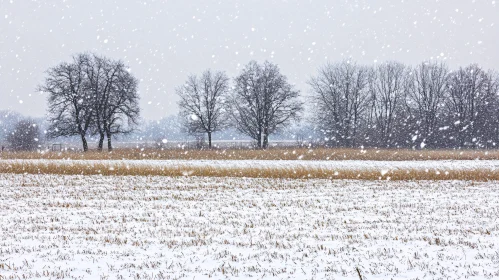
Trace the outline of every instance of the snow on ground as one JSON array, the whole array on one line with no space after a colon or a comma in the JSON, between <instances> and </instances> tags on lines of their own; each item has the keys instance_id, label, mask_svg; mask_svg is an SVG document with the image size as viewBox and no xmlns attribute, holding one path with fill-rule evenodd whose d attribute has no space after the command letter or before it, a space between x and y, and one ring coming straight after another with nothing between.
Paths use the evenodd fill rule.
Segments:
<instances>
[{"instance_id":1,"label":"snow on ground","mask_svg":"<svg viewBox=\"0 0 499 280\"><path fill-rule=\"evenodd\" d=\"M490 279L499 277L499 186L498 182L476 183L457 181L425 182L389 182L208 178L130 177L23 175L0 174L0 275L7 278L45 278L156 279L255 278L282 279L287 277L301 279L359 279L357 269L367 279Z\"/></svg>"},{"instance_id":2,"label":"snow on ground","mask_svg":"<svg viewBox=\"0 0 499 280\"><path fill-rule=\"evenodd\" d=\"M378 171L385 170L387 171L400 169L405 170L423 170L427 169L448 170L465 170L478 169L494 171L499 170L499 160L438 160L416 161L372 161L368 160L364 161L358 160L330 161L283 160L63 160L41 159L17 160L0 160L0 164L24 163L29 164L79 165L86 165L90 166L98 164L111 167L116 166L163 167L176 167L181 166L186 168L193 167L228 168L258 168L262 169L273 168L286 168L290 169L299 168L312 168L337 170L374 170Z\"/></svg>"}]
</instances>

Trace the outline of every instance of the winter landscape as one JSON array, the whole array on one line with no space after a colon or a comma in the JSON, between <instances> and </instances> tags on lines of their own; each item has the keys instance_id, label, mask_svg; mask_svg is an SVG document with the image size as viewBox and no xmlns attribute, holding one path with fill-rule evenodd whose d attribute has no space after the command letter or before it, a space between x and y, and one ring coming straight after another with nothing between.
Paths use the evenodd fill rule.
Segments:
<instances>
[{"instance_id":1,"label":"winter landscape","mask_svg":"<svg viewBox=\"0 0 499 280\"><path fill-rule=\"evenodd\" d=\"M470 0L448 1L325 1L261 1L28 1L0 0L0 279L460 279L499 279L499 57L498 2Z\"/></svg>"}]
</instances>

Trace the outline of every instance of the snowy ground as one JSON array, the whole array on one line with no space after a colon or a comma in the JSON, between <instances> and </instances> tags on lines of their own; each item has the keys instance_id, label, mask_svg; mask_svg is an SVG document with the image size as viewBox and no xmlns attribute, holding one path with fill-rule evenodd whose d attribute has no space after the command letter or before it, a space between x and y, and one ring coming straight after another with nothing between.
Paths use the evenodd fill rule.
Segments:
<instances>
[{"instance_id":1,"label":"snowy ground","mask_svg":"<svg viewBox=\"0 0 499 280\"><path fill-rule=\"evenodd\" d=\"M0 276L18 278L100 278L171 279L240 278L359 279L357 267L365 279L490 279L499 277L499 182L471 183L459 181L423 182L392 182L203 178L69 176L0 174Z\"/></svg>"},{"instance_id":2,"label":"snowy ground","mask_svg":"<svg viewBox=\"0 0 499 280\"><path fill-rule=\"evenodd\" d=\"M314 160L315 161L301 160L65 160L39 159L17 160L0 160L0 164L24 163L29 164L75 165L83 165L92 166L97 164L111 167L122 166L157 167L176 167L180 166L188 168L193 167L228 168L258 168L262 169L275 168L285 168L289 169L302 168L313 168L349 170L395 170L399 169L406 170L415 170L436 169L444 171L447 170L467 170L478 169L494 171L499 170L499 160L438 160L416 161L382 161L360 160L326 161Z\"/></svg>"}]
</instances>

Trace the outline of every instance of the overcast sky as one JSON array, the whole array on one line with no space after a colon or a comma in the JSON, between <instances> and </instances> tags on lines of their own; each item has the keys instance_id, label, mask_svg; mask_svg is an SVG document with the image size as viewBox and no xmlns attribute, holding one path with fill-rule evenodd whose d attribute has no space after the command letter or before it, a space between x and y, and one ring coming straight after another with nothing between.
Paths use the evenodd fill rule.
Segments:
<instances>
[{"instance_id":1,"label":"overcast sky","mask_svg":"<svg viewBox=\"0 0 499 280\"><path fill-rule=\"evenodd\" d=\"M257 0L223 1L179 0L143 1L122 0L118 1L56 1L0 0L0 109L11 109L30 116L44 116L47 96L34 90L44 80L44 71L60 62L69 60L72 54L89 51L124 60L141 81L140 88L142 115L145 119L157 119L177 112L175 87L183 83L189 73L199 73L208 68L225 71L233 78L249 60L276 62L292 83L305 94L309 91L306 82L319 66L328 61L340 61L349 58L365 64L378 63L389 60L397 60L413 65L424 60L435 59L445 60L453 68L476 62L487 68L499 69L499 1L487 0L368 0L349 1L343 0Z\"/></svg>"}]
</instances>

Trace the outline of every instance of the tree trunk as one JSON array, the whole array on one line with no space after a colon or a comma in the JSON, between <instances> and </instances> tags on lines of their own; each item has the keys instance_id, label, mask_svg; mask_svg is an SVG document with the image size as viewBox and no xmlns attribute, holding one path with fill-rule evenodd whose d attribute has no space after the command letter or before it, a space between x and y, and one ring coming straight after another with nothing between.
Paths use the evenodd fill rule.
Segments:
<instances>
[{"instance_id":1,"label":"tree trunk","mask_svg":"<svg viewBox=\"0 0 499 280\"><path fill-rule=\"evenodd\" d=\"M110 132L107 132L107 137L108 151L111 152L113 150L112 145L112 136Z\"/></svg>"},{"instance_id":2,"label":"tree trunk","mask_svg":"<svg viewBox=\"0 0 499 280\"><path fill-rule=\"evenodd\" d=\"M262 148L262 134L260 129L259 128L259 132L257 136L257 148L260 149Z\"/></svg>"},{"instance_id":3,"label":"tree trunk","mask_svg":"<svg viewBox=\"0 0 499 280\"><path fill-rule=\"evenodd\" d=\"M100 136L98 144L98 151L102 151L103 150L104 134L102 134L104 133L100 134Z\"/></svg>"},{"instance_id":4,"label":"tree trunk","mask_svg":"<svg viewBox=\"0 0 499 280\"><path fill-rule=\"evenodd\" d=\"M263 149L267 149L268 145L268 128L266 127L264 128L263 141Z\"/></svg>"},{"instance_id":5,"label":"tree trunk","mask_svg":"<svg viewBox=\"0 0 499 280\"><path fill-rule=\"evenodd\" d=\"M212 137L211 132L208 132L208 140L209 144L208 142L209 146L209 149L212 149Z\"/></svg>"},{"instance_id":6,"label":"tree trunk","mask_svg":"<svg viewBox=\"0 0 499 280\"><path fill-rule=\"evenodd\" d=\"M84 134L81 134L81 138L83 146L83 151L86 152L88 151L88 144Z\"/></svg>"}]
</instances>

